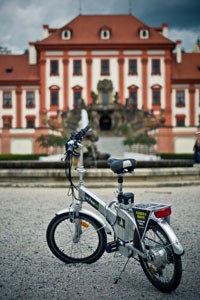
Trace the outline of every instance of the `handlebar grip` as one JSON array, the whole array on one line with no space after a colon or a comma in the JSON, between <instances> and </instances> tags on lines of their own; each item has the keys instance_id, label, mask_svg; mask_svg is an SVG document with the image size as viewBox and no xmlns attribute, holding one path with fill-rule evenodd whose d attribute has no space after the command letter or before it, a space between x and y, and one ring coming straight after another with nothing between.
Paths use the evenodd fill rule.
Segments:
<instances>
[{"instance_id":1,"label":"handlebar grip","mask_svg":"<svg viewBox=\"0 0 200 300\"><path fill-rule=\"evenodd\" d=\"M89 130L90 128L88 124L86 127L81 130L77 133L75 135L75 139L78 140L82 138Z\"/></svg>"}]
</instances>

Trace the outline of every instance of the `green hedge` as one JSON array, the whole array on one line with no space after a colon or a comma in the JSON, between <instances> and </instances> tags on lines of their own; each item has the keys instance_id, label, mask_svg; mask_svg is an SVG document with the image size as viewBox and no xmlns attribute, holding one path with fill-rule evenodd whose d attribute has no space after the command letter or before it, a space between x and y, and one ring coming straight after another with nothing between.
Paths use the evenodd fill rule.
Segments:
<instances>
[{"instance_id":1,"label":"green hedge","mask_svg":"<svg viewBox=\"0 0 200 300\"><path fill-rule=\"evenodd\" d=\"M159 155L161 159L179 160L181 159L182 160L193 160L194 158L193 154L185 153L160 153L162 154L157 154Z\"/></svg>"},{"instance_id":2,"label":"green hedge","mask_svg":"<svg viewBox=\"0 0 200 300\"><path fill-rule=\"evenodd\" d=\"M0 154L0 160L39 160L37 159L41 156L47 156L47 154Z\"/></svg>"}]
</instances>

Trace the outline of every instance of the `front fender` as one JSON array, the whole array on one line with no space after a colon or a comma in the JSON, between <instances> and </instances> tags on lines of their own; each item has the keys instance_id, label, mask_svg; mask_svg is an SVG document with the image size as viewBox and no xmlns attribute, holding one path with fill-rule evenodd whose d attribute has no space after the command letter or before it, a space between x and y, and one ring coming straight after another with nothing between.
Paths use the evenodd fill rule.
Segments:
<instances>
[{"instance_id":1,"label":"front fender","mask_svg":"<svg viewBox=\"0 0 200 300\"><path fill-rule=\"evenodd\" d=\"M170 225L164 220L159 220L154 218L150 218L159 225L166 234L170 241L170 242L175 254L179 255L183 255L184 254L184 250L176 235Z\"/></svg>"},{"instance_id":2,"label":"front fender","mask_svg":"<svg viewBox=\"0 0 200 300\"><path fill-rule=\"evenodd\" d=\"M111 234L111 232L109 228L107 226L106 222L103 221L99 216L94 213L90 211L85 209L81 209L79 212L89 216L93 218L98 222L101 224L101 225L105 230L107 234ZM61 210L56 213L56 215L60 215L64 213L67 213L72 212L72 209L67 208L62 210Z\"/></svg>"}]
</instances>

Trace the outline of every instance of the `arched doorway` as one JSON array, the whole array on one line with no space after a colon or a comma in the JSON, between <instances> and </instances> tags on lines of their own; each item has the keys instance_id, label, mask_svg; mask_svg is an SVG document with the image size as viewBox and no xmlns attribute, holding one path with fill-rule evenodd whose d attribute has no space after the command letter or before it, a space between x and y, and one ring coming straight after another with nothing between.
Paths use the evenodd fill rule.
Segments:
<instances>
[{"instance_id":1,"label":"arched doorway","mask_svg":"<svg viewBox=\"0 0 200 300\"><path fill-rule=\"evenodd\" d=\"M103 115L100 119L99 126L101 131L107 131L111 130L112 125L112 121L110 116L108 115Z\"/></svg>"}]
</instances>

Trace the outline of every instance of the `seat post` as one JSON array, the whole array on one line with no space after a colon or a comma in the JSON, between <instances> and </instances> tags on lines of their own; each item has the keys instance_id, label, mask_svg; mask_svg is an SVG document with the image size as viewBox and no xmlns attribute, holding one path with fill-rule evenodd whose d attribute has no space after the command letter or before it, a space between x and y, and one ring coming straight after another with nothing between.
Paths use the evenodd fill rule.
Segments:
<instances>
[{"instance_id":1,"label":"seat post","mask_svg":"<svg viewBox=\"0 0 200 300\"><path fill-rule=\"evenodd\" d=\"M124 175L120 174L118 176L118 202L121 203L122 203L123 188L123 176Z\"/></svg>"}]
</instances>

